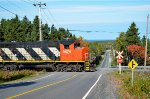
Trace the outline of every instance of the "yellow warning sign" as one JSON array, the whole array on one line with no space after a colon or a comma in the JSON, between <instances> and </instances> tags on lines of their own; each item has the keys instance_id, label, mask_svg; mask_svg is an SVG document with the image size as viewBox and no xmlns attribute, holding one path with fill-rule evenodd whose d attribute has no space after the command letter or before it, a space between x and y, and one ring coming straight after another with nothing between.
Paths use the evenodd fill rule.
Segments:
<instances>
[{"instance_id":1,"label":"yellow warning sign","mask_svg":"<svg viewBox=\"0 0 150 99\"><path fill-rule=\"evenodd\" d=\"M133 70L139 65L137 63L133 58L128 64L129 67Z\"/></svg>"}]
</instances>

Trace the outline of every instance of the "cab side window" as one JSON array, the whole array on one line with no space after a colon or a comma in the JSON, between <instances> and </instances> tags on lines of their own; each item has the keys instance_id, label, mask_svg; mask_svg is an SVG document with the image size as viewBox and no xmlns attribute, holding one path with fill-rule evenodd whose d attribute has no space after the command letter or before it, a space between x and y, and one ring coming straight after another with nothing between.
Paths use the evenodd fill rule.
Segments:
<instances>
[{"instance_id":1,"label":"cab side window","mask_svg":"<svg viewBox=\"0 0 150 99\"><path fill-rule=\"evenodd\" d=\"M74 46L74 48L80 48L80 43L75 43Z\"/></svg>"},{"instance_id":2,"label":"cab side window","mask_svg":"<svg viewBox=\"0 0 150 99\"><path fill-rule=\"evenodd\" d=\"M64 45L65 50L66 49L70 49L69 46L70 45Z\"/></svg>"}]
</instances>

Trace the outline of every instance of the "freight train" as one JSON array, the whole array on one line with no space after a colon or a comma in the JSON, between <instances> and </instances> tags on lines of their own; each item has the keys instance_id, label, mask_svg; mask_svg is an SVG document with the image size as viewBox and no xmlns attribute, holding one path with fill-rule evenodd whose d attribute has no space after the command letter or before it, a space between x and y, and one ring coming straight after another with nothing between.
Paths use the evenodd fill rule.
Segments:
<instances>
[{"instance_id":1,"label":"freight train","mask_svg":"<svg viewBox=\"0 0 150 99\"><path fill-rule=\"evenodd\" d=\"M6 70L13 70L25 68L45 68L46 70L55 71L76 71L74 72L83 71L96 71L95 66L93 62L94 58L92 57L88 57L92 55L90 55L88 47L81 47L79 41L69 40L62 41L56 40L50 40L46 41L42 41L26 42L0 42L0 68Z\"/></svg>"}]
</instances>

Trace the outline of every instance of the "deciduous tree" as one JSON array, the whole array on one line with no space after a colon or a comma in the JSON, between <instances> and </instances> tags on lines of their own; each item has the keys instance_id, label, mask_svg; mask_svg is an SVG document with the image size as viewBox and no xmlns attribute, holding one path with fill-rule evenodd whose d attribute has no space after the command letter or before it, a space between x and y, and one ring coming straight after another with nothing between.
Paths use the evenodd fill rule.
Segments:
<instances>
[{"instance_id":1,"label":"deciduous tree","mask_svg":"<svg viewBox=\"0 0 150 99\"><path fill-rule=\"evenodd\" d=\"M129 56L130 60L133 59L135 59L139 64L143 64L144 63L143 59L144 61L145 51L145 50L143 46L135 45L130 45L127 47L130 57Z\"/></svg>"}]
</instances>

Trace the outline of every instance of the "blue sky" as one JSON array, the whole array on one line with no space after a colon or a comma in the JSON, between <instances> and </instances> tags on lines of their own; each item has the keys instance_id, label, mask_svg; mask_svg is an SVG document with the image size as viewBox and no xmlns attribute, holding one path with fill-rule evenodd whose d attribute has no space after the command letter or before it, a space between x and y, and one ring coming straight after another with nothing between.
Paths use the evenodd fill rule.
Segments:
<instances>
[{"instance_id":1,"label":"blue sky","mask_svg":"<svg viewBox=\"0 0 150 99\"><path fill-rule=\"evenodd\" d=\"M67 28L71 30L94 31L90 33L82 32L72 32L72 33L77 35L78 36L83 36L85 39L90 40L113 40L117 38L115 37L118 37L120 31L126 32L130 24L134 21L139 29L140 35L141 37L145 34L146 30L146 18L149 13L150 15L150 0L1 0L0 2L0 6L4 7L15 13L16 13L20 16L24 16L25 15L31 20L33 20L34 16L38 14L38 8L33 6L33 3L37 3L37 1L40 1L47 4L46 9L42 9L42 22L44 23L48 23L49 25L54 24L57 28L59 27L63 27L67 29ZM14 15L0 8L0 19L3 18L10 18L14 17ZM94 32L97 31L99 32Z\"/></svg>"}]
</instances>

